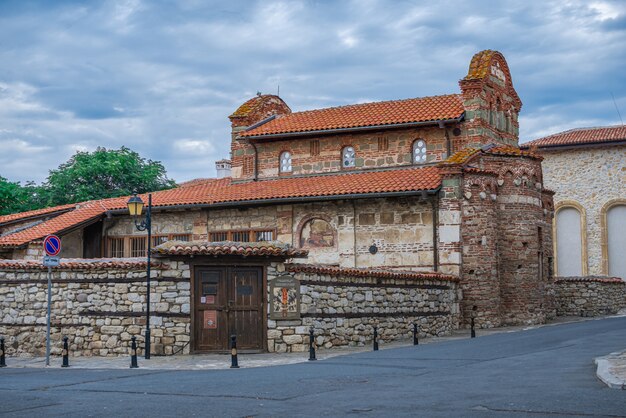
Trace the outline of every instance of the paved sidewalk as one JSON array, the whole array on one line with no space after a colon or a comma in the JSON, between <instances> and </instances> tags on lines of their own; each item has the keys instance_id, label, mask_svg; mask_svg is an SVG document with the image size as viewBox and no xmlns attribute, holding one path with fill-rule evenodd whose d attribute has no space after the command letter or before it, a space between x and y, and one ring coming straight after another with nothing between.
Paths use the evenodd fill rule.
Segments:
<instances>
[{"instance_id":1,"label":"paved sidewalk","mask_svg":"<svg viewBox=\"0 0 626 418\"><path fill-rule=\"evenodd\" d=\"M204 354L200 355L152 356L150 360L146 360L142 357L138 357L138 364L140 369L177 370L194 370L225 369L230 367L231 361L230 354ZM307 362L309 355L308 351L300 353L265 353L251 354L239 353L238 361L240 368L265 367ZM70 368L91 369L125 369L130 367L130 356L116 357L97 357L69 357ZM521 331L566 323L588 321L601 319L606 317L587 318L573 317L560 317L545 325L505 327L489 329L476 329L477 337L500 333ZM338 356L372 350L372 345L368 345L359 347L343 347L328 349L318 348L316 355L318 361ZM6 361L9 368L45 368L45 357L7 357ZM607 366L602 369L611 370L620 370L623 388L626 377L626 352L595 360L597 362L605 358ZM451 335L441 337L425 338L420 338L419 344L430 344L447 341L469 338L470 334L468 329L454 331ZM390 343L380 342L380 350L412 345L412 340L401 340ZM52 356L50 362L50 368L60 368L62 361L61 356Z\"/></svg>"},{"instance_id":2,"label":"paved sidewalk","mask_svg":"<svg viewBox=\"0 0 626 418\"><path fill-rule=\"evenodd\" d=\"M615 389L621 389L626 390L626 350L621 352L612 353L606 356L597 358L595 360L597 367L596 373L599 379L603 381L608 387Z\"/></svg>"}]
</instances>

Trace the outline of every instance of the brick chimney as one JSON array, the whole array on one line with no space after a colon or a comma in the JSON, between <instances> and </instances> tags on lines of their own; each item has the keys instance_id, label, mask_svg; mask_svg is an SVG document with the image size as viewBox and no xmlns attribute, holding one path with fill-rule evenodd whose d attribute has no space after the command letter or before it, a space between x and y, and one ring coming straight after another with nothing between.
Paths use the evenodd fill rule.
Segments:
<instances>
[{"instance_id":1,"label":"brick chimney","mask_svg":"<svg viewBox=\"0 0 626 418\"><path fill-rule=\"evenodd\" d=\"M219 179L227 177L231 177L231 160L223 159L222 160L218 160L215 164L216 164L217 178Z\"/></svg>"}]
</instances>

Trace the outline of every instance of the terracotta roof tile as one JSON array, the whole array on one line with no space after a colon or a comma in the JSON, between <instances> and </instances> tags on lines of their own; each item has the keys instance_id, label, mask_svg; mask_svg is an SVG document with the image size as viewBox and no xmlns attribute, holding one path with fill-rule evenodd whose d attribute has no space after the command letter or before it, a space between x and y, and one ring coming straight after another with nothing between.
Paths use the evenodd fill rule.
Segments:
<instances>
[{"instance_id":1,"label":"terracotta roof tile","mask_svg":"<svg viewBox=\"0 0 626 418\"><path fill-rule=\"evenodd\" d=\"M449 95L369 103L298 112L279 116L268 122L248 131L241 133L239 137L252 137L301 132L311 132L345 128L353 128L421 122L456 119L463 115L464 111L461 95Z\"/></svg>"},{"instance_id":2,"label":"terracotta roof tile","mask_svg":"<svg viewBox=\"0 0 626 418\"><path fill-rule=\"evenodd\" d=\"M534 147L543 148L589 144L596 144L609 142L621 142L626 141L626 126L621 125L615 126L573 129L544 137L520 145L520 147L526 149Z\"/></svg>"},{"instance_id":3,"label":"terracotta roof tile","mask_svg":"<svg viewBox=\"0 0 626 418\"><path fill-rule=\"evenodd\" d=\"M229 117L230 118L244 117L253 111L265 101L267 97L276 97L278 96L266 95L258 95L248 100L236 109Z\"/></svg>"},{"instance_id":4,"label":"terracotta roof tile","mask_svg":"<svg viewBox=\"0 0 626 418\"><path fill-rule=\"evenodd\" d=\"M441 165L453 165L462 164L469 160L473 156L479 152L480 152L480 148L467 147L449 156L446 160L441 163Z\"/></svg>"},{"instance_id":5,"label":"terracotta roof tile","mask_svg":"<svg viewBox=\"0 0 626 418\"><path fill-rule=\"evenodd\" d=\"M189 205L213 205L237 202L308 197L336 196L357 194L384 193L429 190L434 190L439 187L441 180L438 167L429 167L353 173L345 173L322 176L298 177L242 183L233 183L231 178L212 179L192 185L152 193L154 207ZM0 238L0 247L15 247L95 220L104 215L107 211L125 209L129 196L81 203L75 210L63 214L32 227ZM140 196L147 203L147 193Z\"/></svg>"},{"instance_id":6,"label":"terracotta roof tile","mask_svg":"<svg viewBox=\"0 0 626 418\"><path fill-rule=\"evenodd\" d=\"M595 282L602 283L619 284L626 285L625 281L618 277L598 276L585 276L581 277L577 276L570 277L555 277L555 283L576 282Z\"/></svg>"},{"instance_id":7,"label":"terracotta roof tile","mask_svg":"<svg viewBox=\"0 0 626 418\"><path fill-rule=\"evenodd\" d=\"M278 241L260 242L238 242L226 241L222 242L192 241L188 242L182 241L169 241L160 245L153 249L153 253L161 255L203 255L218 256L229 255L247 257L259 256L292 258L305 257L308 255L308 250L292 248L291 246Z\"/></svg>"},{"instance_id":8,"label":"terracotta roof tile","mask_svg":"<svg viewBox=\"0 0 626 418\"><path fill-rule=\"evenodd\" d=\"M499 175L497 172L489 170L472 167L467 167L462 170L466 173L476 174L483 175L488 175L498 177Z\"/></svg>"},{"instance_id":9,"label":"terracotta roof tile","mask_svg":"<svg viewBox=\"0 0 626 418\"><path fill-rule=\"evenodd\" d=\"M401 279L430 280L440 280L457 282L459 278L452 275L448 275L436 272L425 272L405 271L371 268L349 268L329 266L302 264L288 264L285 269L290 272L300 272L322 274L331 276L362 277L380 278Z\"/></svg>"},{"instance_id":10,"label":"terracotta roof tile","mask_svg":"<svg viewBox=\"0 0 626 418\"><path fill-rule=\"evenodd\" d=\"M481 149L482 152L486 154L504 156L523 156L541 160L543 160L543 157L531 151L523 150L518 147L507 145L499 145L491 148L485 149Z\"/></svg>"},{"instance_id":11,"label":"terracotta roof tile","mask_svg":"<svg viewBox=\"0 0 626 418\"><path fill-rule=\"evenodd\" d=\"M25 219L33 218L70 210L76 207L76 204L68 204L59 206L51 207L35 210L1 216L0 217L0 225L11 222L16 221L27 220Z\"/></svg>"},{"instance_id":12,"label":"terracotta roof tile","mask_svg":"<svg viewBox=\"0 0 626 418\"><path fill-rule=\"evenodd\" d=\"M225 179L221 188L215 191L211 203L219 203L252 200L262 200L286 198L333 196L360 194L401 192L408 191L435 190L439 187L441 180L438 167L417 168L340 174L321 176L297 177L263 181L229 184L231 179Z\"/></svg>"},{"instance_id":13,"label":"terracotta roof tile","mask_svg":"<svg viewBox=\"0 0 626 418\"><path fill-rule=\"evenodd\" d=\"M70 269L74 270L117 269L141 269L147 267L147 262L145 258L116 258L112 259L61 259L60 265L52 268L56 270ZM41 261L23 260L0 260L0 269L17 270L46 270ZM157 268L162 268L161 263L154 261L151 266Z\"/></svg>"},{"instance_id":14,"label":"terracotta roof tile","mask_svg":"<svg viewBox=\"0 0 626 418\"><path fill-rule=\"evenodd\" d=\"M491 144L491 145L480 148L467 147L453 154L440 164L441 166L454 165L461 165L467 162L479 153L490 155L507 156L523 156L541 160L544 158L531 151L523 150L515 146Z\"/></svg>"},{"instance_id":15,"label":"terracotta roof tile","mask_svg":"<svg viewBox=\"0 0 626 418\"><path fill-rule=\"evenodd\" d=\"M482 79L490 73L490 66L493 56L497 52L492 50L484 50L475 54L471 60L470 65L467 76L465 78L466 80L477 79Z\"/></svg>"}]
</instances>

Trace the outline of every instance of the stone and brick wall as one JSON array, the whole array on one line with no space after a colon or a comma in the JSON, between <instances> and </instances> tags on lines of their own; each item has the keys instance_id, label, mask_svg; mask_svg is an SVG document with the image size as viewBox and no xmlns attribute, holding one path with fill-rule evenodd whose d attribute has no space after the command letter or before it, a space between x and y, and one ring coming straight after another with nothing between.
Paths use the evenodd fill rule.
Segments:
<instances>
[{"instance_id":1,"label":"stone and brick wall","mask_svg":"<svg viewBox=\"0 0 626 418\"><path fill-rule=\"evenodd\" d=\"M438 127L427 127L389 131L367 132L356 134L330 135L308 138L291 139L257 144L257 148L259 152L258 161L259 178L271 178L279 176L279 157L283 151L289 151L292 156L292 162L293 172L280 174L282 176L335 172L347 172L362 169L391 167L412 165L412 150L413 142L418 139L423 139L427 145L427 162L432 163L442 161L446 158L446 141L444 130ZM356 155L355 167L345 168L341 165L342 160L341 155L342 149L347 146L353 146ZM311 143L317 141L317 146Z\"/></svg>"},{"instance_id":2,"label":"stone and brick wall","mask_svg":"<svg viewBox=\"0 0 626 418\"><path fill-rule=\"evenodd\" d=\"M618 278L614 278L597 276L588 276L586 277L560 277L555 280L556 307L558 316L598 316L610 314L614 314L626 307L626 282Z\"/></svg>"},{"instance_id":3,"label":"stone and brick wall","mask_svg":"<svg viewBox=\"0 0 626 418\"><path fill-rule=\"evenodd\" d=\"M550 265L552 254L551 224L553 213L551 203L551 193L543 189L540 159L516 156L484 155L471 163L478 168L466 170L463 177L462 208L463 271L460 277L464 294L463 307L464 318L466 322L473 307L477 305L477 324L483 328L511 324L543 323L546 319L555 316Z\"/></svg>"},{"instance_id":4,"label":"stone and brick wall","mask_svg":"<svg viewBox=\"0 0 626 418\"><path fill-rule=\"evenodd\" d=\"M354 269L294 264L273 264L268 270L268 284L285 269L300 281L302 318L297 320L270 320L268 324L268 351L273 352L305 351L309 340L309 329L313 327L317 345L327 348L339 346L361 346L372 341L374 327L378 327L379 339L382 343L408 338L412 335L413 323L419 324L420 336L435 336L444 335L459 327L459 293L456 278L444 275L394 272L371 269Z\"/></svg>"},{"instance_id":5,"label":"stone and brick wall","mask_svg":"<svg viewBox=\"0 0 626 418\"><path fill-rule=\"evenodd\" d=\"M131 337L136 335L139 346L143 347L145 323L146 263L135 259L131 260L108 261L78 260L64 263L52 272L51 338L52 354L60 354L62 337L68 336L72 355L102 356L128 355ZM45 355L46 314L47 304L47 272L37 263L9 266L4 265L0 271L0 334L6 338L8 355ZM151 294L151 308L152 349L155 354L188 353L190 336L190 269L184 262L166 261L154 266L152 271Z\"/></svg>"},{"instance_id":6,"label":"stone and brick wall","mask_svg":"<svg viewBox=\"0 0 626 418\"><path fill-rule=\"evenodd\" d=\"M565 149L543 149L539 150L544 158L543 167L545 186L556 192L554 198L555 207L570 206L566 202L574 202L585 210L580 216L585 216L584 223L586 229L583 233L583 240L582 245L586 246L587 259L582 261L586 265L588 274L596 276L609 274L607 267L607 256L605 239L602 233L603 220L606 205L612 201L620 199L626 204L625 186L626 182L626 170L624 166L626 159L626 145L596 145L592 147L580 147ZM576 185L572 188L572 179L576 180Z\"/></svg>"},{"instance_id":7,"label":"stone and brick wall","mask_svg":"<svg viewBox=\"0 0 626 418\"><path fill-rule=\"evenodd\" d=\"M350 201L334 201L286 205L264 206L236 209L209 209L162 214L157 212L154 216L155 234L166 233L192 233L194 240L208 240L209 232L247 230L271 230L275 232L275 239L296 247L303 246L309 250L308 263L330 264L346 267L379 267L415 270L432 270L434 262L433 249L433 214L432 197L426 199L416 196L369 199ZM445 206L439 209L439 217L444 232L440 238L441 242L439 258L444 273L457 274L460 261L459 232L460 215ZM113 226L107 229L107 237L146 234L137 232L131 217L120 217L110 222ZM330 238L321 243L308 240L311 236L310 222L317 220L325 223ZM375 243L378 252L372 255L368 249Z\"/></svg>"},{"instance_id":8,"label":"stone and brick wall","mask_svg":"<svg viewBox=\"0 0 626 418\"><path fill-rule=\"evenodd\" d=\"M318 345L328 348L345 345L362 345L371 340L374 326L378 326L382 343L410 336L413 323L419 323L421 336L443 335L458 327L460 294L455 277L430 273L400 272L366 269L348 269L272 262L267 271L268 285L279 275L287 271L300 281L302 319L289 321L268 320L268 350L274 352L306 351L310 326L314 327ZM96 356L128 356L131 337L135 335L142 348L145 325L146 263L138 259L117 260L66 260L52 272L52 316L51 338L53 355L60 354L62 337L68 335L71 355ZM45 351L47 272L40 264L32 262L4 262L0 268L0 335L5 336L8 355L43 355ZM191 336L191 270L187 262L161 259L152 266L151 307L152 352L156 354L189 353Z\"/></svg>"}]
</instances>

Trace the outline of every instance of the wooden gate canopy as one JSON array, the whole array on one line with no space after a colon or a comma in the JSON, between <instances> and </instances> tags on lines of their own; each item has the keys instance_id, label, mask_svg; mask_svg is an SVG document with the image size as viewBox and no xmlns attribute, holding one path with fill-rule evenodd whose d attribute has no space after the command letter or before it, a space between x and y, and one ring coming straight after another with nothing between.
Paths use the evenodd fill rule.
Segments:
<instances>
[{"instance_id":1,"label":"wooden gate canopy","mask_svg":"<svg viewBox=\"0 0 626 418\"><path fill-rule=\"evenodd\" d=\"M304 249L295 248L288 244L277 241L249 242L242 242L226 241L220 242L198 241L178 241L172 240L155 247L152 251L155 256L170 256L174 255L193 256L199 255L220 256L224 255L248 257L257 257L262 256L269 257L292 258L306 258L308 255L308 250Z\"/></svg>"}]
</instances>

